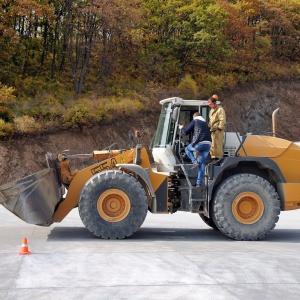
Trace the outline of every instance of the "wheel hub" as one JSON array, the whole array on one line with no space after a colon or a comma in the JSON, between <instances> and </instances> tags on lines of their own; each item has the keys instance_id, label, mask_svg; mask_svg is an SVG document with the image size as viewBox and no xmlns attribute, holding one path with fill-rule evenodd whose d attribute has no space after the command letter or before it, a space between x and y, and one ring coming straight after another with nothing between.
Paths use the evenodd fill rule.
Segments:
<instances>
[{"instance_id":1,"label":"wheel hub","mask_svg":"<svg viewBox=\"0 0 300 300\"><path fill-rule=\"evenodd\" d=\"M262 200L260 196L259 197L256 193L250 192L244 192L240 194L234 199L232 206L232 211L234 216L240 223L245 224L253 224L257 222L262 216L264 212L264 205Z\"/></svg>"},{"instance_id":2,"label":"wheel hub","mask_svg":"<svg viewBox=\"0 0 300 300\"><path fill-rule=\"evenodd\" d=\"M126 194L122 191L117 189L110 189L101 194L98 200L97 205L97 209L100 216L104 219L109 222L119 222L126 218L129 213L131 205L130 204L130 200Z\"/></svg>"}]
</instances>

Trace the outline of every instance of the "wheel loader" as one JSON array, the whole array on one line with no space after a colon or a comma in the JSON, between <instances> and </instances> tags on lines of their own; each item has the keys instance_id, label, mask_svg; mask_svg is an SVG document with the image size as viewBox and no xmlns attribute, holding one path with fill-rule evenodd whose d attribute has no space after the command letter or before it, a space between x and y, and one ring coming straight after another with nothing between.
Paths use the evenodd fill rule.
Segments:
<instances>
[{"instance_id":1,"label":"wheel loader","mask_svg":"<svg viewBox=\"0 0 300 300\"><path fill-rule=\"evenodd\" d=\"M206 100L183 100L177 96L159 101L162 107L155 137L151 146L153 159L149 155L147 149L141 145L138 131L134 137L135 145L129 149L116 149L110 148L86 154L73 154L63 151L55 157L49 152L46 156L48 168L19 180L0 186L0 203L27 223L45 226L62 221L72 209L78 207L80 218L89 231L98 237L106 239L123 239L135 233L143 223L148 211L155 214L167 214L182 211L199 214L200 218L209 226L235 240L261 240L275 227L281 211L291 210L300 208L300 167L300 144L276 137L276 115L278 111L273 112L273 133L248 133L242 135L227 123L224 138L223 156L219 160L206 163L204 180L205 186L200 188L195 187L197 171L185 153L184 148L191 141L191 136L181 136L178 124L189 124L195 111L199 112L208 122L210 109ZM93 158L93 164L80 170L71 168L73 160Z\"/></svg>"}]
</instances>

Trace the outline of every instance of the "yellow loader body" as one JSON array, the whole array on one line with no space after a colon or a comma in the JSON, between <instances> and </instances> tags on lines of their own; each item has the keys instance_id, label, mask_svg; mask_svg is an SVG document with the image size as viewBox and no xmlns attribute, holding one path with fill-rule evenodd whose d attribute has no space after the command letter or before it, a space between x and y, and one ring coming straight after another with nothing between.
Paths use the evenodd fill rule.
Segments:
<instances>
[{"instance_id":1,"label":"yellow loader body","mask_svg":"<svg viewBox=\"0 0 300 300\"><path fill-rule=\"evenodd\" d=\"M248 135L243 145L244 149L240 148L238 152L238 156L247 156L251 159L261 157L269 158L275 162L285 181L277 182L278 191L283 204L282 210L291 210L300 208L300 164L299 166L300 158L300 146L290 141L275 137L270 136Z\"/></svg>"},{"instance_id":2,"label":"yellow loader body","mask_svg":"<svg viewBox=\"0 0 300 300\"><path fill-rule=\"evenodd\" d=\"M66 179L64 183L69 185L67 194L65 199L58 207L53 216L53 222L61 222L71 210L78 205L81 191L88 180L98 173L113 169L122 168L122 164L132 164L136 158L136 149L132 149L120 153L116 151L112 153L107 153L108 158L74 173L70 172L69 167L70 160L68 160L61 162L62 169L61 170L61 177ZM167 180L167 176L153 172L146 149L141 147L140 160L140 167L148 170L152 188L156 192ZM164 206L165 208L163 212L167 212L167 196L163 202L165 202ZM164 184L165 193L167 194L167 185ZM94 155L94 157L100 157L95 155Z\"/></svg>"}]
</instances>

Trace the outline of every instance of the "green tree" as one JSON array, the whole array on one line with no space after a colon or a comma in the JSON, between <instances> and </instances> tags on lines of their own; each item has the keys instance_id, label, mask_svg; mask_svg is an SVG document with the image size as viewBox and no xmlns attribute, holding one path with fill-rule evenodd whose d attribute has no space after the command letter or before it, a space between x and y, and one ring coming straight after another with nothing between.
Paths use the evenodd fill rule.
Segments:
<instances>
[{"instance_id":1,"label":"green tree","mask_svg":"<svg viewBox=\"0 0 300 300\"><path fill-rule=\"evenodd\" d=\"M151 63L151 68L155 76L165 78L173 78L176 73L176 81L179 82L182 75L187 72L193 73L203 69L207 72L211 71L216 72L221 72L220 62L231 54L231 49L223 32L228 20L227 13L218 2L213 0L199 1L177 1L173 0L165 1L152 0L143 2L148 10L149 20L145 26L145 34L148 38L147 54Z\"/></svg>"},{"instance_id":2,"label":"green tree","mask_svg":"<svg viewBox=\"0 0 300 300\"><path fill-rule=\"evenodd\" d=\"M222 67L222 62L232 55L232 50L229 44L224 33L228 22L228 14L221 4L219 4L215 1L206 1L201 3L202 5L197 7L192 15L192 18L195 24L196 29L194 35L195 42L197 46L197 55L201 60L201 66L205 68L206 72L213 71L221 73L223 72Z\"/></svg>"}]
</instances>

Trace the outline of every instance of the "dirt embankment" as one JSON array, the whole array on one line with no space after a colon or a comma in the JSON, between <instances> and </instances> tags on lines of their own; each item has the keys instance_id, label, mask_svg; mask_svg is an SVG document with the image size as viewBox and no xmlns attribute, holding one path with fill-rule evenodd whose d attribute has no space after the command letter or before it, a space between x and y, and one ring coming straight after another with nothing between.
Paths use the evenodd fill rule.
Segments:
<instances>
[{"instance_id":1,"label":"dirt embankment","mask_svg":"<svg viewBox=\"0 0 300 300\"><path fill-rule=\"evenodd\" d=\"M88 128L81 131L63 131L58 133L46 135L30 136L4 141L0 141L0 185L26 176L46 168L45 154L49 152L57 154L64 150L70 150L70 154L79 153L90 153L94 150L100 150L113 144L116 143L118 148L127 148L133 145L129 137L129 133L135 130L139 130L141 134L141 143L148 147L154 135L156 129L159 116L159 112L156 113L144 114L137 118L128 118L120 120L115 120L112 124ZM272 112L279 106L278 121L277 123L278 132L282 137L295 141L300 141L300 108L299 104L300 94L300 80L294 80L292 81L279 81L250 84L244 85L234 89L225 91L219 94L221 100L226 111L228 123L233 123L240 133L260 131L272 132ZM77 167L81 168L85 163L79 162ZM232 126L228 124L228 130L232 131Z\"/></svg>"},{"instance_id":2,"label":"dirt embankment","mask_svg":"<svg viewBox=\"0 0 300 300\"><path fill-rule=\"evenodd\" d=\"M272 114L275 109L279 108L277 119L277 133L282 137L294 141L300 141L300 105L300 79L296 80L264 82L259 83L247 84L238 87L231 91L226 91L221 94L221 99L224 99L224 107L226 111L228 122L234 122L236 126L241 133L249 132L262 131L272 132Z\"/></svg>"}]
</instances>

